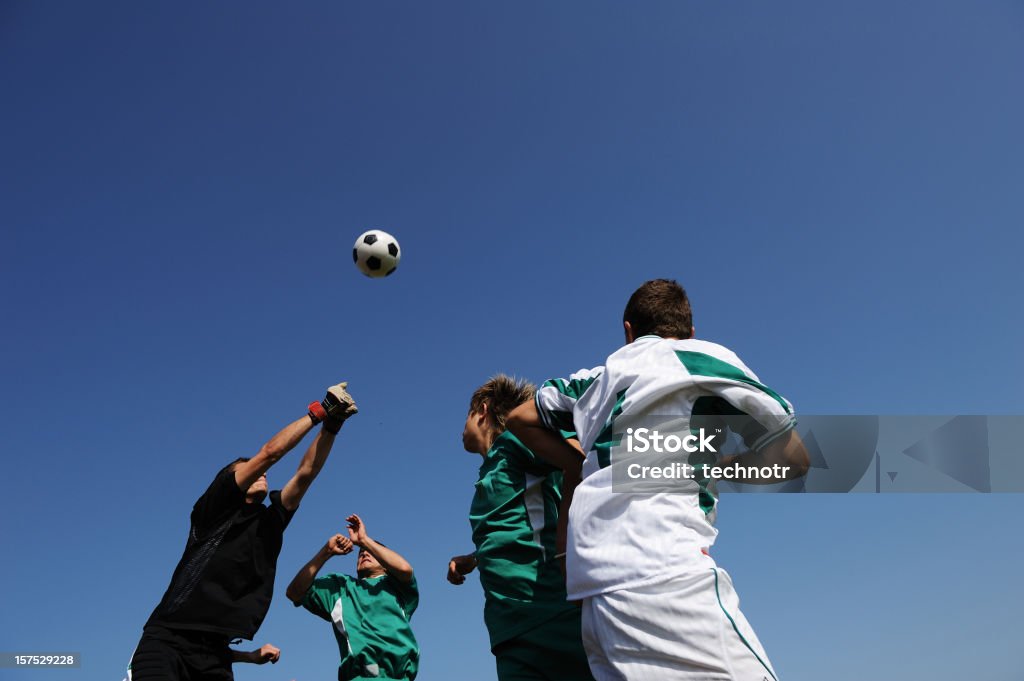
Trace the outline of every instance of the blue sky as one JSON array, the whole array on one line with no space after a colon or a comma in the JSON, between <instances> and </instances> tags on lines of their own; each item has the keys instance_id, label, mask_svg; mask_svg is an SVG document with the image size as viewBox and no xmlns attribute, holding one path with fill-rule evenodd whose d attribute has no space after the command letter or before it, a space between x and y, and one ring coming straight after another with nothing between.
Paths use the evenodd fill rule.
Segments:
<instances>
[{"instance_id":1,"label":"blue sky","mask_svg":"<svg viewBox=\"0 0 1024 681\"><path fill-rule=\"evenodd\" d=\"M451 3L14 3L0 8L0 169L4 460L7 470L0 650L65 650L83 653L81 670L32 672L32 679L117 679L181 552L191 504L224 462L251 453L329 384L346 378L361 407L286 534L275 601L257 639L283 648L279 665L237 668L238 679L301 681L332 676L337 652L327 624L291 607L282 594L287 581L352 511L417 567L423 602L413 621L423 649L421 680L493 678L477 581L453 588L443 580L447 558L472 548L466 518L478 463L459 440L470 392L495 371L515 372L537 381L598 364L621 343L620 314L629 294L647 278L672 276L691 292L698 335L733 348L765 381L807 414L1022 414L1019 304L1024 132L1024 7L1014 2L727 3L669 2ZM1024 601L1020 495L725 496L715 557L733 576L745 609L783 679L1017 679L1021 653L1005 645ZM385 281L366 280L350 263L354 237L373 226L396 234L404 251L399 272ZM271 486L283 484L298 462L299 451L270 472ZM338 572L354 569L352 558L330 563ZM1 669L0 680L29 677Z\"/></svg>"}]
</instances>

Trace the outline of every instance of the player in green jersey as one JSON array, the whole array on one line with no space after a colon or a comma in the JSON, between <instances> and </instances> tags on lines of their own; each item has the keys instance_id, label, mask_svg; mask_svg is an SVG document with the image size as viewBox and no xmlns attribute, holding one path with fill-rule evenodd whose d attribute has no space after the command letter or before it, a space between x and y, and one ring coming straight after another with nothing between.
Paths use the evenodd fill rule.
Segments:
<instances>
[{"instance_id":1,"label":"player in green jersey","mask_svg":"<svg viewBox=\"0 0 1024 681\"><path fill-rule=\"evenodd\" d=\"M275 662L280 652L271 645L249 653L229 649L229 641L235 638L253 640L271 605L278 560L284 533L307 490L325 465L342 424L358 410L344 382L329 387L325 399L308 405L308 414L285 426L250 458L239 458L224 467L191 509L189 539L166 592L147 622L127 670L128 681L173 681L193 679L233 679L231 662ZM295 474L281 489L268 492L266 473L319 423L324 425L304 455ZM261 503L269 496L270 505Z\"/></svg>"},{"instance_id":2,"label":"player in green jersey","mask_svg":"<svg viewBox=\"0 0 1024 681\"><path fill-rule=\"evenodd\" d=\"M451 558L447 579L456 586L465 582L465 576L478 567L485 596L485 619L500 681L571 681L592 679L582 643L580 611L576 604L566 601L564 582L555 548L563 473L539 459L505 428L505 417L515 407L534 398L534 385L499 374L474 392L462 437L465 449L483 456L469 517L476 552Z\"/></svg>"},{"instance_id":3,"label":"player in green jersey","mask_svg":"<svg viewBox=\"0 0 1024 681\"><path fill-rule=\"evenodd\" d=\"M419 648L409 622L418 605L418 588L412 567L403 557L368 535L364 524L358 514L347 517L349 537L335 534L296 575L287 588L286 595L293 603L332 623L341 658L338 671L338 681L355 681L365 679L412 681L417 676ZM315 578L325 563L333 556L349 554L358 545L357 577L334 573Z\"/></svg>"}]
</instances>

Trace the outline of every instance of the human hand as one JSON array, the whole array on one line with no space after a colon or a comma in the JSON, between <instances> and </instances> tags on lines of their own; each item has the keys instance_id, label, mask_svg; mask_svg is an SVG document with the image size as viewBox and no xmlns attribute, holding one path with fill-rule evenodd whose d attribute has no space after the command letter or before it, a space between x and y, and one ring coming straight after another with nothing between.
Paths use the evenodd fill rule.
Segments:
<instances>
[{"instance_id":1,"label":"human hand","mask_svg":"<svg viewBox=\"0 0 1024 681\"><path fill-rule=\"evenodd\" d=\"M339 533L332 536L327 542L325 546L326 550L332 555L345 555L349 553L353 550L353 545L350 539Z\"/></svg>"},{"instance_id":2,"label":"human hand","mask_svg":"<svg viewBox=\"0 0 1024 681\"><path fill-rule=\"evenodd\" d=\"M327 393L324 399L321 403L325 411L328 418L342 422L359 411L354 400L347 390L347 382L342 382L328 388Z\"/></svg>"},{"instance_id":3,"label":"human hand","mask_svg":"<svg viewBox=\"0 0 1024 681\"><path fill-rule=\"evenodd\" d=\"M356 514L352 514L346 518L348 525L349 536L351 543L362 548L369 539L365 526L360 517Z\"/></svg>"},{"instance_id":4,"label":"human hand","mask_svg":"<svg viewBox=\"0 0 1024 681\"><path fill-rule=\"evenodd\" d=\"M467 554L469 555L456 556L451 559L448 566L447 580L454 585L462 585L465 581L465 575L470 573L477 567L477 561L474 554Z\"/></svg>"},{"instance_id":5,"label":"human hand","mask_svg":"<svg viewBox=\"0 0 1024 681\"><path fill-rule=\"evenodd\" d=\"M327 431L333 434L337 434L344 422L348 418L359 411L352 397L347 391L347 381L328 387L327 393L323 401L309 403L309 414L315 424L323 422Z\"/></svg>"},{"instance_id":6,"label":"human hand","mask_svg":"<svg viewBox=\"0 0 1024 681\"><path fill-rule=\"evenodd\" d=\"M275 664L280 658L280 649L270 644L265 644L258 650L253 652L253 663L258 664L264 664L268 662Z\"/></svg>"}]
</instances>

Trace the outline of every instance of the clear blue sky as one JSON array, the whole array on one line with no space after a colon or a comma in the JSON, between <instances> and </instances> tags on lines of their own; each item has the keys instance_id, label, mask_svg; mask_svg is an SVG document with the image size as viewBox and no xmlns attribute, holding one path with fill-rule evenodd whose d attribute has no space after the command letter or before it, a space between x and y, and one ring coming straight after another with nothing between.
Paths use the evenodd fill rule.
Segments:
<instances>
[{"instance_id":1,"label":"clear blue sky","mask_svg":"<svg viewBox=\"0 0 1024 681\"><path fill-rule=\"evenodd\" d=\"M1024 6L1016 2L542 2L498 3L7 2L0 6L0 243L3 454L7 510L2 516L0 651L68 650L84 655L80 671L0 671L0 679L117 680L183 549L191 505L224 462L251 453L331 383L346 378L361 407L286 534L274 604L256 640L283 648L279 665L237 667L240 681L333 678L337 652L328 624L290 606L283 594L287 581L352 511L418 570L423 599L413 622L422 645L422 680L494 678L476 577L457 589L443 581L448 557L471 549L467 513L478 462L459 446L470 391L496 371L514 372L537 381L600 363L621 341L619 322L626 297L646 278L675 277L691 292L699 336L728 345L804 414L1023 414L1020 304L1024 213ZM1020 678L1021 652L1011 639L1024 605L1023 495L726 495L715 557L733 576L746 611L784 680ZM389 230L402 241L403 264L387 281L366 280L351 264L351 242L371 226ZM271 486L283 484L297 464L299 451L270 472ZM329 564L340 572L354 569L352 557Z\"/></svg>"}]
</instances>

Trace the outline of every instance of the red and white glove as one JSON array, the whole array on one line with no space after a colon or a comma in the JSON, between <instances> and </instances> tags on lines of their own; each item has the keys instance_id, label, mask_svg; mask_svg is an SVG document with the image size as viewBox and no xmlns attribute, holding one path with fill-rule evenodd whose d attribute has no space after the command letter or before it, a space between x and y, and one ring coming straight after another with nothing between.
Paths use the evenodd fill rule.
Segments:
<instances>
[{"instance_id":1,"label":"red and white glove","mask_svg":"<svg viewBox=\"0 0 1024 681\"><path fill-rule=\"evenodd\" d=\"M359 411L352 397L346 390L347 382L342 382L328 388L327 393L323 401L309 403L309 415L314 423L324 422L324 428L330 432L336 434L346 419Z\"/></svg>"}]
</instances>

